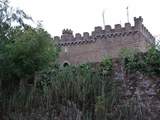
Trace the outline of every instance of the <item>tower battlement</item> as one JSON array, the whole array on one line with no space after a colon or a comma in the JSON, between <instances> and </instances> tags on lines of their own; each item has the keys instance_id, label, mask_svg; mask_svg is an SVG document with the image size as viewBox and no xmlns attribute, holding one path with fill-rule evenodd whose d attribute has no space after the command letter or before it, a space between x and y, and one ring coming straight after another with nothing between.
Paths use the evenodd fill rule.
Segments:
<instances>
[{"instance_id":1,"label":"tower battlement","mask_svg":"<svg viewBox=\"0 0 160 120\"><path fill-rule=\"evenodd\" d=\"M136 49L140 52L146 52L150 46L156 45L155 44L155 39L149 31L143 24L143 19L140 15L138 18L134 17L134 23L133 27L130 23L125 23L123 28L120 24L115 24L113 29L110 25L106 25L103 29L101 26L96 26L92 32L91 30L91 34L87 32L85 32L82 34L79 33L73 34L73 31L69 29L63 29L62 34L59 38L59 36L54 37L54 39L59 47L61 47L62 50L60 54L60 63L62 63L65 61L69 61L70 63L77 64L89 62L98 62L102 60L105 56L109 56L113 58L118 56L121 50L121 49L126 48Z\"/></svg>"},{"instance_id":2,"label":"tower battlement","mask_svg":"<svg viewBox=\"0 0 160 120\"><path fill-rule=\"evenodd\" d=\"M113 29L110 25L106 25L104 29L103 30L101 26L97 26L93 29L95 30L91 32L91 36L88 32L85 32L81 35L80 33L76 33L74 36L72 30L66 29L63 30L61 37L56 36L54 38L57 42L59 46L63 46L74 45L84 44L94 42L98 39L103 39L119 37L124 37L129 35L133 35L139 32L143 34L148 39L150 43L154 44L155 40L155 39L145 26L142 24L143 20L144 19L140 16L139 18L134 17L134 26L130 26L132 25L129 23L125 23L123 28L120 24L115 24L114 28Z\"/></svg>"}]
</instances>

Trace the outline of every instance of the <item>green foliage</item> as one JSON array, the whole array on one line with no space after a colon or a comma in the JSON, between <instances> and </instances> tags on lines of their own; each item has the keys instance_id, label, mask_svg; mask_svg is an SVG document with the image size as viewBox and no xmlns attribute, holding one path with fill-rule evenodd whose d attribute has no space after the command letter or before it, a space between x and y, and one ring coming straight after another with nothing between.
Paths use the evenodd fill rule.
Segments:
<instances>
[{"instance_id":1,"label":"green foliage","mask_svg":"<svg viewBox=\"0 0 160 120\"><path fill-rule=\"evenodd\" d=\"M16 111L12 112L13 116L20 111L21 113L30 114L32 110L38 110L45 111L49 109L54 109L59 112L61 106L70 106L70 104L74 104L82 112L84 120L90 120L94 119L99 120L126 120L143 119L145 114L143 110L142 112L142 107L139 100L135 97L129 98L126 100L122 94L122 86L120 81L113 80L112 75L113 66L112 63L112 59L107 58L98 65L90 64L85 64L77 66L69 66L62 68L57 65L50 67L39 72L36 79L34 86L30 88L28 92L21 92L17 94L14 98L9 98L9 102L5 104ZM149 53L143 54L134 54L132 58L130 57L124 57L124 64L126 68L129 72L138 71L145 72L150 70L145 69L152 63L155 62L159 65L159 52L153 48L147 52ZM152 60L156 59L156 61ZM9 113L11 112L7 111Z\"/></svg>"},{"instance_id":2,"label":"green foliage","mask_svg":"<svg viewBox=\"0 0 160 120\"><path fill-rule=\"evenodd\" d=\"M120 54L120 58L123 59L128 58L133 59L135 54L137 53L136 50L127 48L123 48L122 50L121 48Z\"/></svg>"},{"instance_id":3,"label":"green foliage","mask_svg":"<svg viewBox=\"0 0 160 120\"><path fill-rule=\"evenodd\" d=\"M21 28L26 28L29 26L23 21L32 20L32 18L28 16L25 12L19 9L15 9L10 6L9 5L8 0L0 0L0 49L3 49L5 42L8 42L9 41L11 36L12 36L12 27L15 26L19 26Z\"/></svg>"},{"instance_id":4,"label":"green foliage","mask_svg":"<svg viewBox=\"0 0 160 120\"><path fill-rule=\"evenodd\" d=\"M147 53L145 56L144 61L146 65L145 69L144 69L146 73L148 73L150 75L154 75L159 76L160 74L160 51L154 48L151 48Z\"/></svg>"},{"instance_id":5,"label":"green foliage","mask_svg":"<svg viewBox=\"0 0 160 120\"><path fill-rule=\"evenodd\" d=\"M92 119L96 117L97 119L106 118L108 119L110 115L114 110L114 106L118 104L119 95L118 90L119 81L115 81L111 79L112 67L112 63L111 59L106 58L99 66L94 66L90 64L85 64L78 66L69 66L62 69L59 69L49 70L53 72L49 73L47 72L42 73L40 78L37 82L37 87L41 89L43 94L44 93L48 95L45 96L51 96L47 94L51 93L55 97L51 100L49 101L54 101L55 104L62 104L66 105L68 100L76 104L78 108L82 111L83 115L83 119ZM51 92L45 92L46 87ZM105 74L103 74L104 72L105 70ZM45 77L45 81L43 81L44 79Z\"/></svg>"},{"instance_id":6,"label":"green foliage","mask_svg":"<svg viewBox=\"0 0 160 120\"><path fill-rule=\"evenodd\" d=\"M54 46L53 40L52 39L49 34L42 29L36 29L30 28L28 29L23 31L19 30L13 37L10 42L5 45L5 49L3 51L3 58L1 63L3 63L1 69L1 71L6 70L7 73L10 74L15 74L19 77L23 77L26 75L30 75L35 72L41 70L45 67L47 67L48 63L51 64L55 61L56 53L56 49Z\"/></svg>"},{"instance_id":7,"label":"green foliage","mask_svg":"<svg viewBox=\"0 0 160 120\"><path fill-rule=\"evenodd\" d=\"M121 50L120 57L122 59L122 63L129 72L135 72L137 65L137 61L135 57L136 53L133 49L131 49L125 48Z\"/></svg>"},{"instance_id":8,"label":"green foliage","mask_svg":"<svg viewBox=\"0 0 160 120\"><path fill-rule=\"evenodd\" d=\"M100 64L100 69L102 70L100 70L103 76L104 75L111 75L112 71L112 60L109 58L105 58Z\"/></svg>"},{"instance_id":9,"label":"green foliage","mask_svg":"<svg viewBox=\"0 0 160 120\"><path fill-rule=\"evenodd\" d=\"M23 11L18 9L16 10L9 6L7 0L4 0L0 1L0 64L0 83L2 83L1 87L8 91L14 91L16 85L18 87L21 82L25 84L26 86L26 82L30 79L34 80L34 77L35 73L46 68L51 65L55 63L55 61L58 51L57 53L57 48L55 47L54 42L50 35L43 29L39 27L40 28L33 28L26 24L25 23L24 21L29 20L33 20Z\"/></svg>"},{"instance_id":10,"label":"green foliage","mask_svg":"<svg viewBox=\"0 0 160 120\"><path fill-rule=\"evenodd\" d=\"M32 88L26 93L21 92L17 95L15 95L20 97L13 97L15 98L10 100L12 101L10 107L15 109L17 112L20 111L30 111L30 109L36 109L49 108L50 106L54 106L54 109L58 109L60 104L61 105L65 105L67 106L69 101L70 102L76 104L77 108L82 111L83 115L83 119L92 119L99 116L99 112L102 108L103 113L108 112L112 112L112 107L119 101L115 101L116 97L114 96L118 95L117 85L115 81L110 78L111 74L107 74L103 75L100 70L107 70L106 74L107 73L111 73L109 72L111 69L112 63L108 58L106 61L95 67L94 65L90 64L85 64L78 66L70 66L63 68L56 66L52 66L40 72L39 73L35 82L35 86ZM17 103L19 104L15 104L15 101L19 102ZM104 95L102 95L102 90L104 93ZM26 106L27 107L22 107L22 106ZM103 102L100 101L103 100Z\"/></svg>"},{"instance_id":11,"label":"green foliage","mask_svg":"<svg viewBox=\"0 0 160 120\"><path fill-rule=\"evenodd\" d=\"M122 55L121 55L123 59L122 60L125 67L128 72L133 73L137 71L139 71L146 74L150 75L154 75L159 76L160 72L160 51L157 49L159 46L155 47L153 47L148 50L149 51L143 54L141 53L135 53L131 51L131 52L127 50L124 51Z\"/></svg>"}]
</instances>

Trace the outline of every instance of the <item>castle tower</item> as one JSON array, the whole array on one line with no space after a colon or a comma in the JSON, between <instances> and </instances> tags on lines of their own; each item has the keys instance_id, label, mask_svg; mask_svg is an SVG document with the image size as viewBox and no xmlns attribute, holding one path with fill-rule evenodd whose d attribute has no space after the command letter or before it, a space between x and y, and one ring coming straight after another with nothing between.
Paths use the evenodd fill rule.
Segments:
<instances>
[{"instance_id":1,"label":"castle tower","mask_svg":"<svg viewBox=\"0 0 160 120\"><path fill-rule=\"evenodd\" d=\"M72 31L68 29L64 30L61 36L61 37L56 36L55 39L57 43L57 44L61 49L60 55L59 58L59 62L62 64L81 64L89 62L99 62L103 60L106 56L108 56L112 58L116 58L120 56L119 55L122 49L126 48L138 50L136 51L141 52L146 52L150 47L155 45L155 39L145 26L143 24L143 19L141 16L137 18L135 16L134 21L134 27L133 25L132 27L130 23L125 23L125 25L123 28L120 24L116 24L114 28L110 28L112 27L110 25L106 25L104 30L103 28L99 26L95 27L94 31L92 31L91 36L88 32L84 32L82 36L80 33L76 33L75 36L74 36Z\"/></svg>"}]
</instances>

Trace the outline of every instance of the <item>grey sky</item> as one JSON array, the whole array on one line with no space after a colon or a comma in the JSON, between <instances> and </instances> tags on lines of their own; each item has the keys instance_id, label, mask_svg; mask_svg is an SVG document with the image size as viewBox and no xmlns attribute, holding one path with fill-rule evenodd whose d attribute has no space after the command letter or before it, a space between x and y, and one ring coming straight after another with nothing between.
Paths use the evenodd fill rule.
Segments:
<instances>
[{"instance_id":1,"label":"grey sky","mask_svg":"<svg viewBox=\"0 0 160 120\"><path fill-rule=\"evenodd\" d=\"M43 22L44 27L52 36L59 35L60 35L63 28L70 28L75 32L73 33L81 32L79 33L86 32L91 32L94 28L96 26L103 26L102 13L102 12L105 8L105 23L114 26L114 24L121 23L123 27L126 21L127 23L126 7L129 6L129 18L131 23L133 24L133 17L135 17L142 16L144 19L144 23L154 36L160 34L160 29L159 31L160 23L160 14L159 16L160 8L160 1L158 0L10 0L12 6L17 7L24 10L27 13L32 16L34 20L42 20Z\"/></svg>"}]
</instances>

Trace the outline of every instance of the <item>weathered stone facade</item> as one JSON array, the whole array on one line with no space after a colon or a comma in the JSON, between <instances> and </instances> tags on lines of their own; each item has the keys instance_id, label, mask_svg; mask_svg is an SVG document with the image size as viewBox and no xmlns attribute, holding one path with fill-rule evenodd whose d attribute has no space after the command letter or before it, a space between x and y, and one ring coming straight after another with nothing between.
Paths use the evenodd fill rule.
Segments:
<instances>
[{"instance_id":1,"label":"weathered stone facade","mask_svg":"<svg viewBox=\"0 0 160 120\"><path fill-rule=\"evenodd\" d=\"M59 62L62 64L66 63L73 64L80 64L90 62L99 62L107 56L108 56L112 58L116 58L119 56L121 49L126 48L136 49L139 52L146 52L150 46L151 46L155 44L155 39L152 35L142 23L143 22L143 18L142 17L136 18L135 16L134 21L134 27L133 25L132 27L130 23L125 23L125 26L123 27L122 28L120 24L116 24L114 29L112 29L110 25L106 25L104 30L101 26L95 27L95 29L90 36L88 32L84 32L82 36L80 33L76 33L75 36L73 34L71 30L64 30L61 36L61 37L56 36L54 39L56 40L58 46L60 46L61 50L59 58Z\"/></svg>"}]
</instances>

